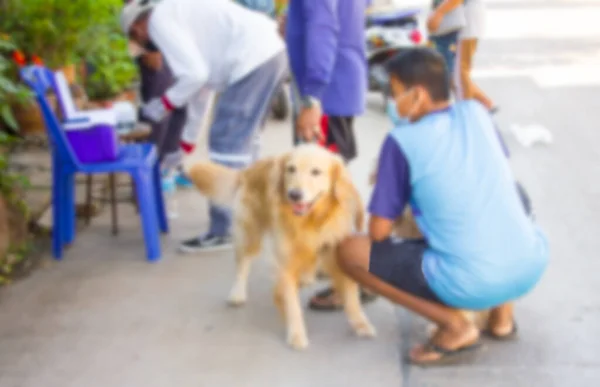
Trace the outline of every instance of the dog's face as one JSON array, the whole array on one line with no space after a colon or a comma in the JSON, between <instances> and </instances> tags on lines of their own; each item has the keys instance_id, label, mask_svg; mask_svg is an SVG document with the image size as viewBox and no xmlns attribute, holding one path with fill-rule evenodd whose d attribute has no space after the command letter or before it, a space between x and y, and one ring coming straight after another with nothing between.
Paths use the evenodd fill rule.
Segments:
<instances>
[{"instance_id":1,"label":"dog's face","mask_svg":"<svg viewBox=\"0 0 600 387\"><path fill-rule=\"evenodd\" d=\"M282 193L296 215L301 216L308 214L317 203L335 192L337 182L341 179L345 170L342 159L317 145L311 144L297 146L283 161L282 170Z\"/></svg>"}]
</instances>

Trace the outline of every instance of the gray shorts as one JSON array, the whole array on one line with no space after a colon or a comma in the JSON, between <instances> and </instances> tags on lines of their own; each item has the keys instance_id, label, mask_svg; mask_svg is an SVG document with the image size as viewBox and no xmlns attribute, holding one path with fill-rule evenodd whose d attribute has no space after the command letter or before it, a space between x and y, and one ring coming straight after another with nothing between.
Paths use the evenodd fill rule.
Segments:
<instances>
[{"instance_id":1,"label":"gray shorts","mask_svg":"<svg viewBox=\"0 0 600 387\"><path fill-rule=\"evenodd\" d=\"M234 167L242 167L249 164L254 157L256 140L259 134L259 130L269 111L269 107L275 93L282 84L287 73L287 58L286 53L282 52L266 62L242 79L230 86L219 95L214 108L214 116L209 135L209 150L211 160L216 162Z\"/></svg>"}]
</instances>

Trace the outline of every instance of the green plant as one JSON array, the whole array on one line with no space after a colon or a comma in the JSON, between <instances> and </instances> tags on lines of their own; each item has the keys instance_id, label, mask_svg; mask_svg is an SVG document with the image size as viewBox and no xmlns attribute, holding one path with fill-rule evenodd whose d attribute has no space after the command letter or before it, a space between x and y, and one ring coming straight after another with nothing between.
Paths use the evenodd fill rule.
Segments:
<instances>
[{"instance_id":1,"label":"green plant","mask_svg":"<svg viewBox=\"0 0 600 387\"><path fill-rule=\"evenodd\" d=\"M28 215L28 208L22 196L23 191L29 187L29 180L24 176L17 173L14 173L10 170L9 155L8 149L14 144L17 139L4 132L0 132L0 195L5 198L9 205L19 209L23 215Z\"/></svg>"},{"instance_id":2,"label":"green plant","mask_svg":"<svg viewBox=\"0 0 600 387\"><path fill-rule=\"evenodd\" d=\"M2 0L0 14L11 16L0 18L0 29L11 35L18 46L27 54L35 54L41 57L50 68L57 68L76 63L87 53L87 48L97 37L93 30L101 31L109 24L118 27L118 10L124 3L118 0Z\"/></svg>"},{"instance_id":3,"label":"green plant","mask_svg":"<svg viewBox=\"0 0 600 387\"><path fill-rule=\"evenodd\" d=\"M128 52L128 43L122 34L113 32L107 32L96 39L95 42L86 58L89 71L89 76L85 82L85 88L89 99L98 101L112 99L131 85L137 74L137 70Z\"/></svg>"},{"instance_id":4,"label":"green plant","mask_svg":"<svg viewBox=\"0 0 600 387\"><path fill-rule=\"evenodd\" d=\"M13 56L16 56L20 54L15 44L11 41L9 36L0 34L0 123L5 125L14 132L18 131L18 125L14 117L12 110L12 106L16 103L26 103L31 99L32 93L18 81L17 67L13 60Z\"/></svg>"}]
</instances>

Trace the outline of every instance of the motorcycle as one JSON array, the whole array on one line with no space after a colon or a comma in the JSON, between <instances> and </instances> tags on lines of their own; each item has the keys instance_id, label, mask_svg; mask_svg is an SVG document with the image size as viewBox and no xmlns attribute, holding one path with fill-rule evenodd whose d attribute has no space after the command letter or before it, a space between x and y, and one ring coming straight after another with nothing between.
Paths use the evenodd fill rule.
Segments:
<instances>
[{"instance_id":1,"label":"motorcycle","mask_svg":"<svg viewBox=\"0 0 600 387\"><path fill-rule=\"evenodd\" d=\"M412 48L424 43L425 39L419 19L420 9L392 9L367 15L366 27L368 73L369 91L382 92L385 103L390 95L388 74L385 68L386 61L404 49Z\"/></svg>"}]
</instances>

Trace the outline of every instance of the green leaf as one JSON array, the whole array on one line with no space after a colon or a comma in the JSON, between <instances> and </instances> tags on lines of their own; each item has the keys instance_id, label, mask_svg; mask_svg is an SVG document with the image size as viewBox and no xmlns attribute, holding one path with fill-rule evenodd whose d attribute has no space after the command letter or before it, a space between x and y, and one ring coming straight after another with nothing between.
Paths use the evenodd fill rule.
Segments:
<instances>
[{"instance_id":1,"label":"green leaf","mask_svg":"<svg viewBox=\"0 0 600 387\"><path fill-rule=\"evenodd\" d=\"M0 116L7 126L8 125L11 129L15 130L18 130L19 128L17 121L15 119L11 109L10 106L6 105L2 105L1 107L0 105Z\"/></svg>"}]
</instances>

